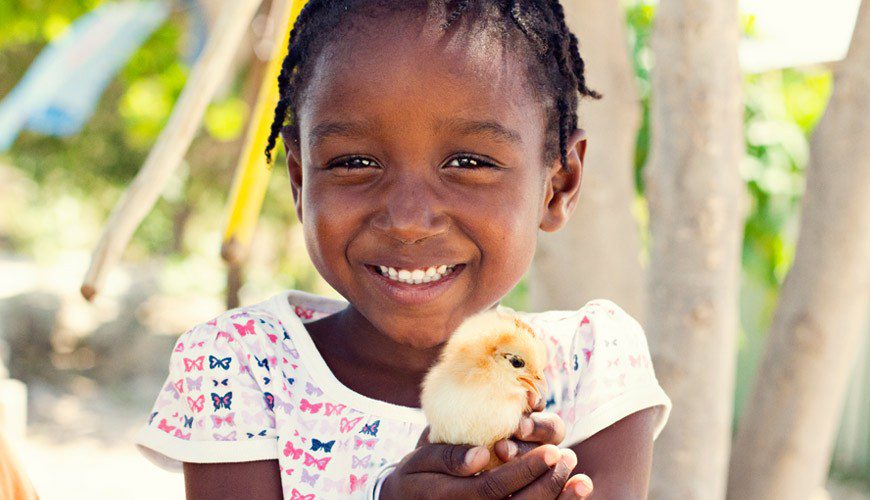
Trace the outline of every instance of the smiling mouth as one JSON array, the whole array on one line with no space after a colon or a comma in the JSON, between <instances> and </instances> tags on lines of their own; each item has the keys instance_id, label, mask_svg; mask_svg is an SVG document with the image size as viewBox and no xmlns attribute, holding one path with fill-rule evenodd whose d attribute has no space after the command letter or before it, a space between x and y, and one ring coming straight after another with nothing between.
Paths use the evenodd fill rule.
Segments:
<instances>
[{"instance_id":1,"label":"smiling mouth","mask_svg":"<svg viewBox=\"0 0 870 500\"><path fill-rule=\"evenodd\" d=\"M413 285L417 285L439 281L464 267L464 264L457 264L449 265L443 264L436 266L430 266L425 268L411 269L396 268L388 266L370 266L373 271L390 280L395 282Z\"/></svg>"}]
</instances>

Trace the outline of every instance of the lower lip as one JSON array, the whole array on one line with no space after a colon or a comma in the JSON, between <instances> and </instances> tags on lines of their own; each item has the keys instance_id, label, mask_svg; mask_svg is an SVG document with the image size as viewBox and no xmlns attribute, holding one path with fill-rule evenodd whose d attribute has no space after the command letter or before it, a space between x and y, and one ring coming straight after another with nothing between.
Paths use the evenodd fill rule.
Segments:
<instances>
[{"instance_id":1,"label":"lower lip","mask_svg":"<svg viewBox=\"0 0 870 500\"><path fill-rule=\"evenodd\" d=\"M388 278L379 273L374 267L367 265L365 266L368 272L374 276L375 282L382 291L393 300L400 303L408 305L422 305L433 301L443 294L457 277L465 269L465 264L459 264L450 273L438 280L433 282L417 284L411 284L395 281Z\"/></svg>"}]
</instances>

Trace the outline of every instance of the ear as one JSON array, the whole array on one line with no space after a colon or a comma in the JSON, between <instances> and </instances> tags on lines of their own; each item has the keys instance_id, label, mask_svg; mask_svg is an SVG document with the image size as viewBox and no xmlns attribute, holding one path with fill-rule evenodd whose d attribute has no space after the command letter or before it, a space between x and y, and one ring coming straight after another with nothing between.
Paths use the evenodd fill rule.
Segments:
<instances>
[{"instance_id":1,"label":"ear","mask_svg":"<svg viewBox=\"0 0 870 500\"><path fill-rule=\"evenodd\" d=\"M298 144L291 141L283 140L286 156L288 171L297 219L301 224L303 220L302 207L302 180L303 176L302 169L301 155Z\"/></svg>"},{"instance_id":2,"label":"ear","mask_svg":"<svg viewBox=\"0 0 870 500\"><path fill-rule=\"evenodd\" d=\"M540 226L543 231L553 232L563 227L573 212L579 198L583 167L587 143L586 132L581 129L575 129L569 138L567 145L567 165L562 165L561 158L557 157L549 168L547 174L545 204Z\"/></svg>"}]
</instances>

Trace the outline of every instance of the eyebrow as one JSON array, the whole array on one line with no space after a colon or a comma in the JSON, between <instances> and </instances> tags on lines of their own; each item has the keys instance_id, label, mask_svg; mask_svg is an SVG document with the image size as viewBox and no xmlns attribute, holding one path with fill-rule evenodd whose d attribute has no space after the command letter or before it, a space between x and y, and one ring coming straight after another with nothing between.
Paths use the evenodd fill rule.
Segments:
<instances>
[{"instance_id":1,"label":"eyebrow","mask_svg":"<svg viewBox=\"0 0 870 500\"><path fill-rule=\"evenodd\" d=\"M309 134L309 143L312 148L318 145L326 139L330 137L363 137L370 129L372 124L364 122L350 122L328 121L319 124L313 127Z\"/></svg>"},{"instance_id":2,"label":"eyebrow","mask_svg":"<svg viewBox=\"0 0 870 500\"><path fill-rule=\"evenodd\" d=\"M512 129L508 128L493 120L472 120L461 118L440 119L436 124L436 129L446 128L455 132L466 135L487 135L497 141L517 145L523 142L520 133ZM333 137L346 137L351 138L364 136L371 130L372 124L368 122L327 121L314 126L309 133L309 143L311 147L315 147L328 138Z\"/></svg>"},{"instance_id":3,"label":"eyebrow","mask_svg":"<svg viewBox=\"0 0 870 500\"><path fill-rule=\"evenodd\" d=\"M437 128L445 127L459 133L469 135L487 135L497 141L504 142L510 144L520 144L523 142L520 133L512 129L508 128L493 120L472 120L461 118L440 119Z\"/></svg>"}]
</instances>

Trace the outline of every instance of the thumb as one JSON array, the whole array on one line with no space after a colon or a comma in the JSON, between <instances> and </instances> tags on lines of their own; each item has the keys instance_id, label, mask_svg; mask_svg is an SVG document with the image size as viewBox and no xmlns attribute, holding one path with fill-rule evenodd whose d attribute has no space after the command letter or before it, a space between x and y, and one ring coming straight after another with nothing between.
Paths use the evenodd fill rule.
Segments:
<instances>
[{"instance_id":1,"label":"thumb","mask_svg":"<svg viewBox=\"0 0 870 500\"><path fill-rule=\"evenodd\" d=\"M428 472L445 474L462 477L470 476L479 472L489 463L490 455L486 447L472 447L458 445L436 444L425 444L417 449L407 456L403 471L407 473Z\"/></svg>"}]
</instances>

